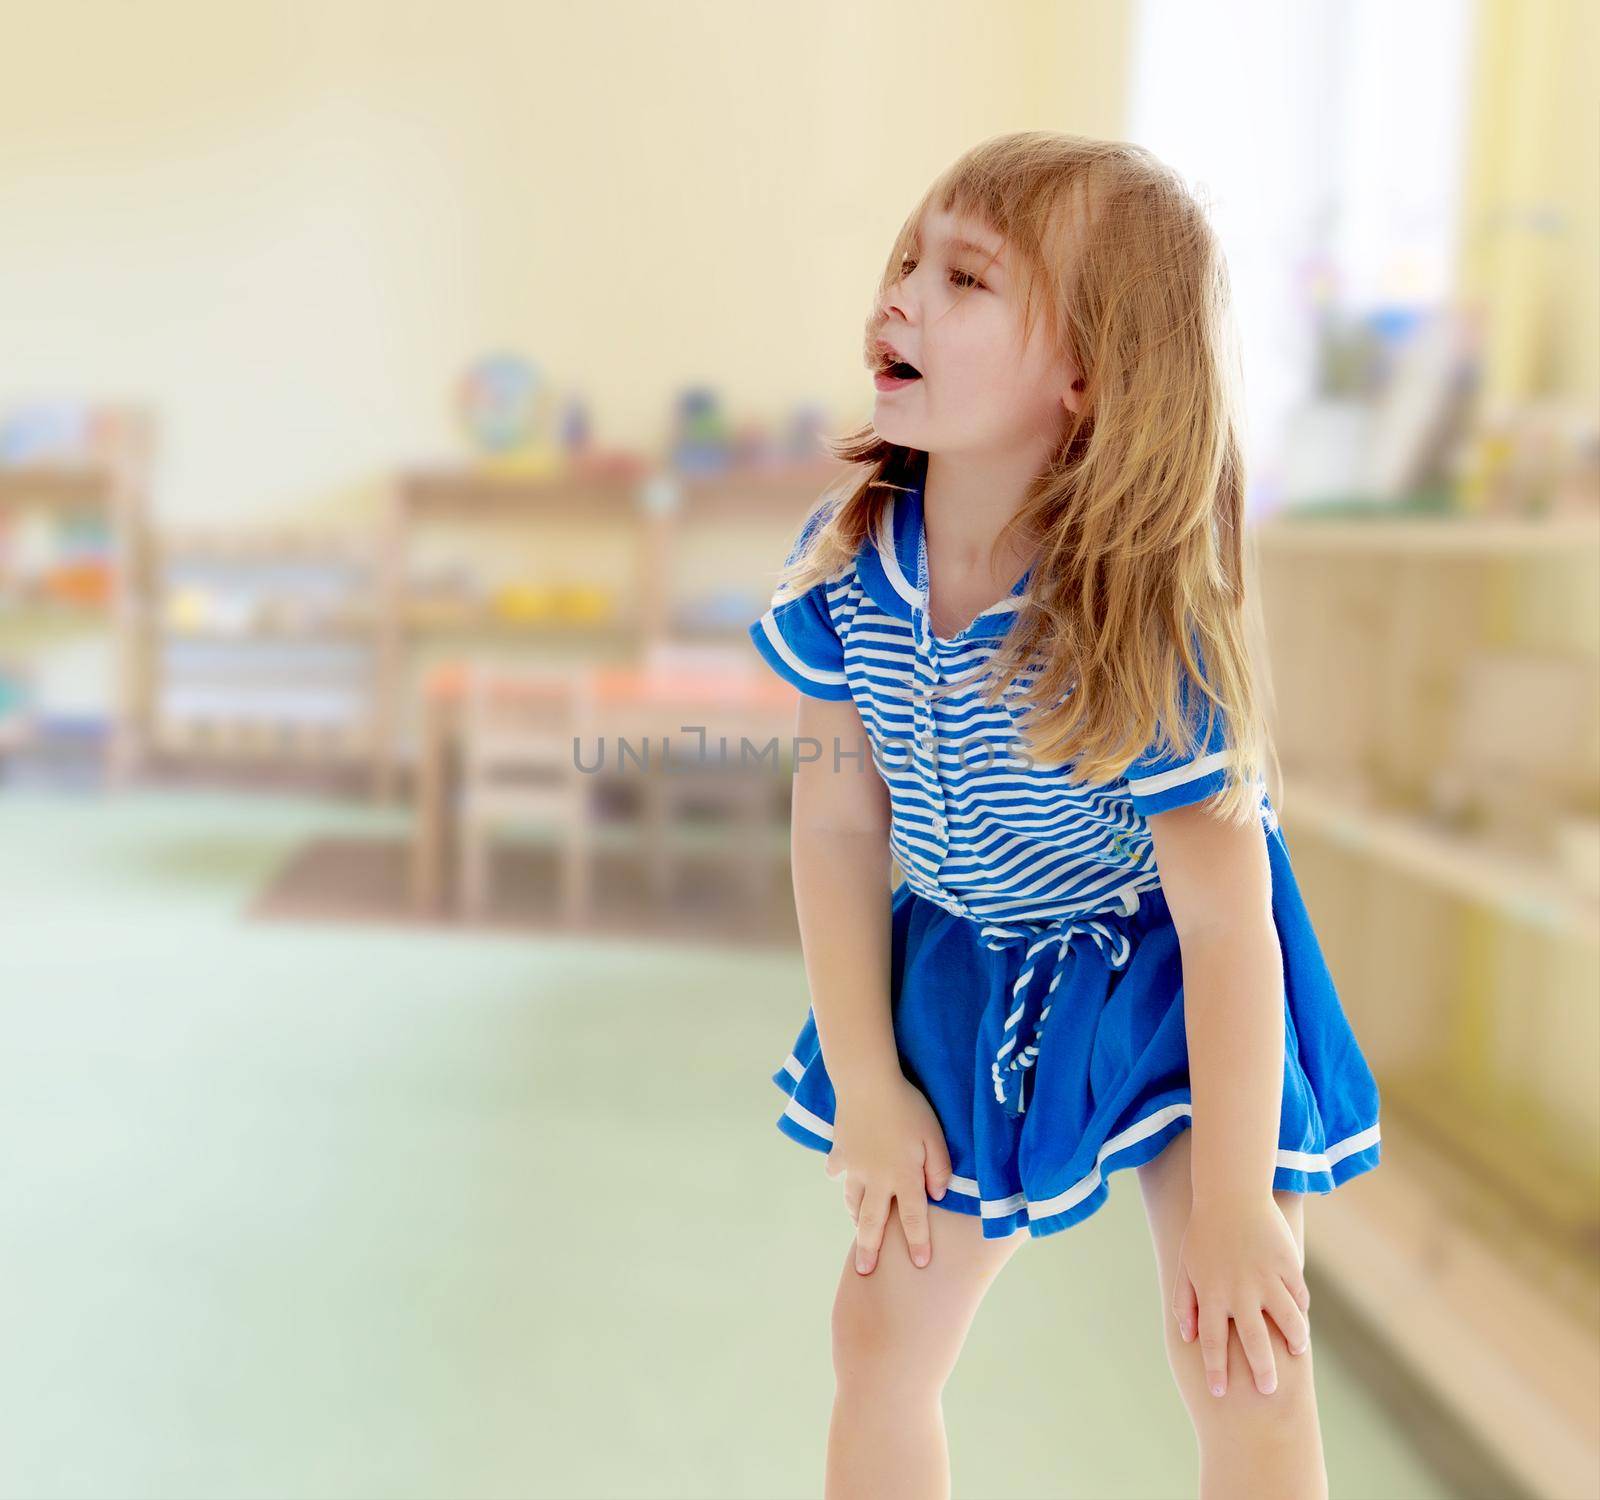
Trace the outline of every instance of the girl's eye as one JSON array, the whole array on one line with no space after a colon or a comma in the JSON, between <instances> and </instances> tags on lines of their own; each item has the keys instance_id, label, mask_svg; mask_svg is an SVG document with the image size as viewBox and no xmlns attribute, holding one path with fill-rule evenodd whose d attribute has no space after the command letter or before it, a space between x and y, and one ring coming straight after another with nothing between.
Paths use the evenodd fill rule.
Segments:
<instances>
[{"instance_id":1,"label":"girl's eye","mask_svg":"<svg viewBox=\"0 0 1600 1500\"><path fill-rule=\"evenodd\" d=\"M971 273L959 268L951 268L951 277L965 279L957 285L969 285L982 289L986 289L985 284ZM902 260L899 274L902 279L909 274L909 268L913 268L917 263L914 257L907 257Z\"/></svg>"}]
</instances>

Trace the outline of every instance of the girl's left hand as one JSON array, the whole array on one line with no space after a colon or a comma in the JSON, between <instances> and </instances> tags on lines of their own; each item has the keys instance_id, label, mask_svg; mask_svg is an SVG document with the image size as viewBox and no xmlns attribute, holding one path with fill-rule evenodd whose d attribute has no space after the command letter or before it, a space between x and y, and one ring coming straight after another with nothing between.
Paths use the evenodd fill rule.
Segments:
<instances>
[{"instance_id":1,"label":"girl's left hand","mask_svg":"<svg viewBox=\"0 0 1600 1500\"><path fill-rule=\"evenodd\" d=\"M1263 1312L1271 1314L1292 1354L1303 1354L1309 1345L1309 1291L1304 1280L1297 1238L1271 1193L1232 1202L1194 1204L1180 1249L1173 1308L1185 1343L1199 1335L1210 1390L1220 1397L1226 1391L1229 1320L1234 1323L1260 1393L1269 1395L1277 1388L1275 1363Z\"/></svg>"}]
</instances>

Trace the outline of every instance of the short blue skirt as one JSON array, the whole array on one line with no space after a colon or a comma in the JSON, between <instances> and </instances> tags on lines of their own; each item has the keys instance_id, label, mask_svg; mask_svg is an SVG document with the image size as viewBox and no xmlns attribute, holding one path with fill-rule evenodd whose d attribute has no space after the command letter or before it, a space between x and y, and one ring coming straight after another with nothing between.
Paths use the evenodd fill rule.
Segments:
<instances>
[{"instance_id":1,"label":"short blue skirt","mask_svg":"<svg viewBox=\"0 0 1600 1500\"><path fill-rule=\"evenodd\" d=\"M1107 1200L1109 1174L1150 1161L1192 1121L1180 948L1164 892L1140 892L1136 911L1118 909L1059 926L1040 942L1035 931L997 944L974 919L951 913L901 884L892 896L892 1021L903 1074L927 1096L944 1132L954 1174L938 1207L980 1217L983 1236L1002 1239L1024 1228L1035 1237L1063 1230L1090 1216ZM1274 918L1281 942L1285 983L1285 1064L1274 1190L1325 1193L1380 1162L1379 1092L1347 1020L1310 922L1279 829L1268 830ZM822 1057L814 1013L809 1011L789 1058L771 1077L789 1098L776 1126L790 1138L821 1153L831 1150L836 1096Z\"/></svg>"}]
</instances>

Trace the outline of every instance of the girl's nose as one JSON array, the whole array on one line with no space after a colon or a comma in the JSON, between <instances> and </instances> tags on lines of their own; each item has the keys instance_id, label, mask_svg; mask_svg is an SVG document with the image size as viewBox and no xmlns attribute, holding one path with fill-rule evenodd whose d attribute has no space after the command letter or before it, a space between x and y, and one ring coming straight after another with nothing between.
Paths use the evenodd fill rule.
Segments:
<instances>
[{"instance_id":1,"label":"girl's nose","mask_svg":"<svg viewBox=\"0 0 1600 1500\"><path fill-rule=\"evenodd\" d=\"M884 309L898 312L909 321L914 321L913 313L920 284L918 274L921 268L921 261L915 261L909 273L905 271L903 262L898 276L892 281L883 294Z\"/></svg>"},{"instance_id":2,"label":"girl's nose","mask_svg":"<svg viewBox=\"0 0 1600 1500\"><path fill-rule=\"evenodd\" d=\"M886 320L889 313L896 313L907 323L915 322L915 299L909 288L907 278L902 278L889 288L882 300L882 311Z\"/></svg>"}]
</instances>

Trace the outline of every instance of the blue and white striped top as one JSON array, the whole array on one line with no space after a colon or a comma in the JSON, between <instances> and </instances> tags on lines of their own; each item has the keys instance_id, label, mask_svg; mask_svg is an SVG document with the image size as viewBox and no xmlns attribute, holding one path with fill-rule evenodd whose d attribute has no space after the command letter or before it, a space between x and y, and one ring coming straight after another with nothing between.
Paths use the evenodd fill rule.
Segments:
<instances>
[{"instance_id":1,"label":"blue and white striped top","mask_svg":"<svg viewBox=\"0 0 1600 1500\"><path fill-rule=\"evenodd\" d=\"M952 639L933 634L926 609L928 571L921 488L896 491L886 507L885 540L868 537L850 566L797 597L771 606L748 632L767 664L803 693L827 700L855 699L877 770L891 791L891 851L912 890L951 912L980 921L988 931L1023 936L1097 913L1136 908L1138 893L1161 887L1147 815L1203 800L1222 789L1229 750L1221 716L1213 714L1197 753L1186 758L1151 750L1135 760L1115 783L1074 782L1069 767L1031 764L1023 738L1020 696L1026 684L1013 681L992 707L959 684L980 674L1012 620L1032 572L1019 579L1009 598L984 611ZM819 513L806 525L789 559L796 557L823 518ZM1278 824L1262 785L1260 810L1270 829Z\"/></svg>"}]
</instances>

